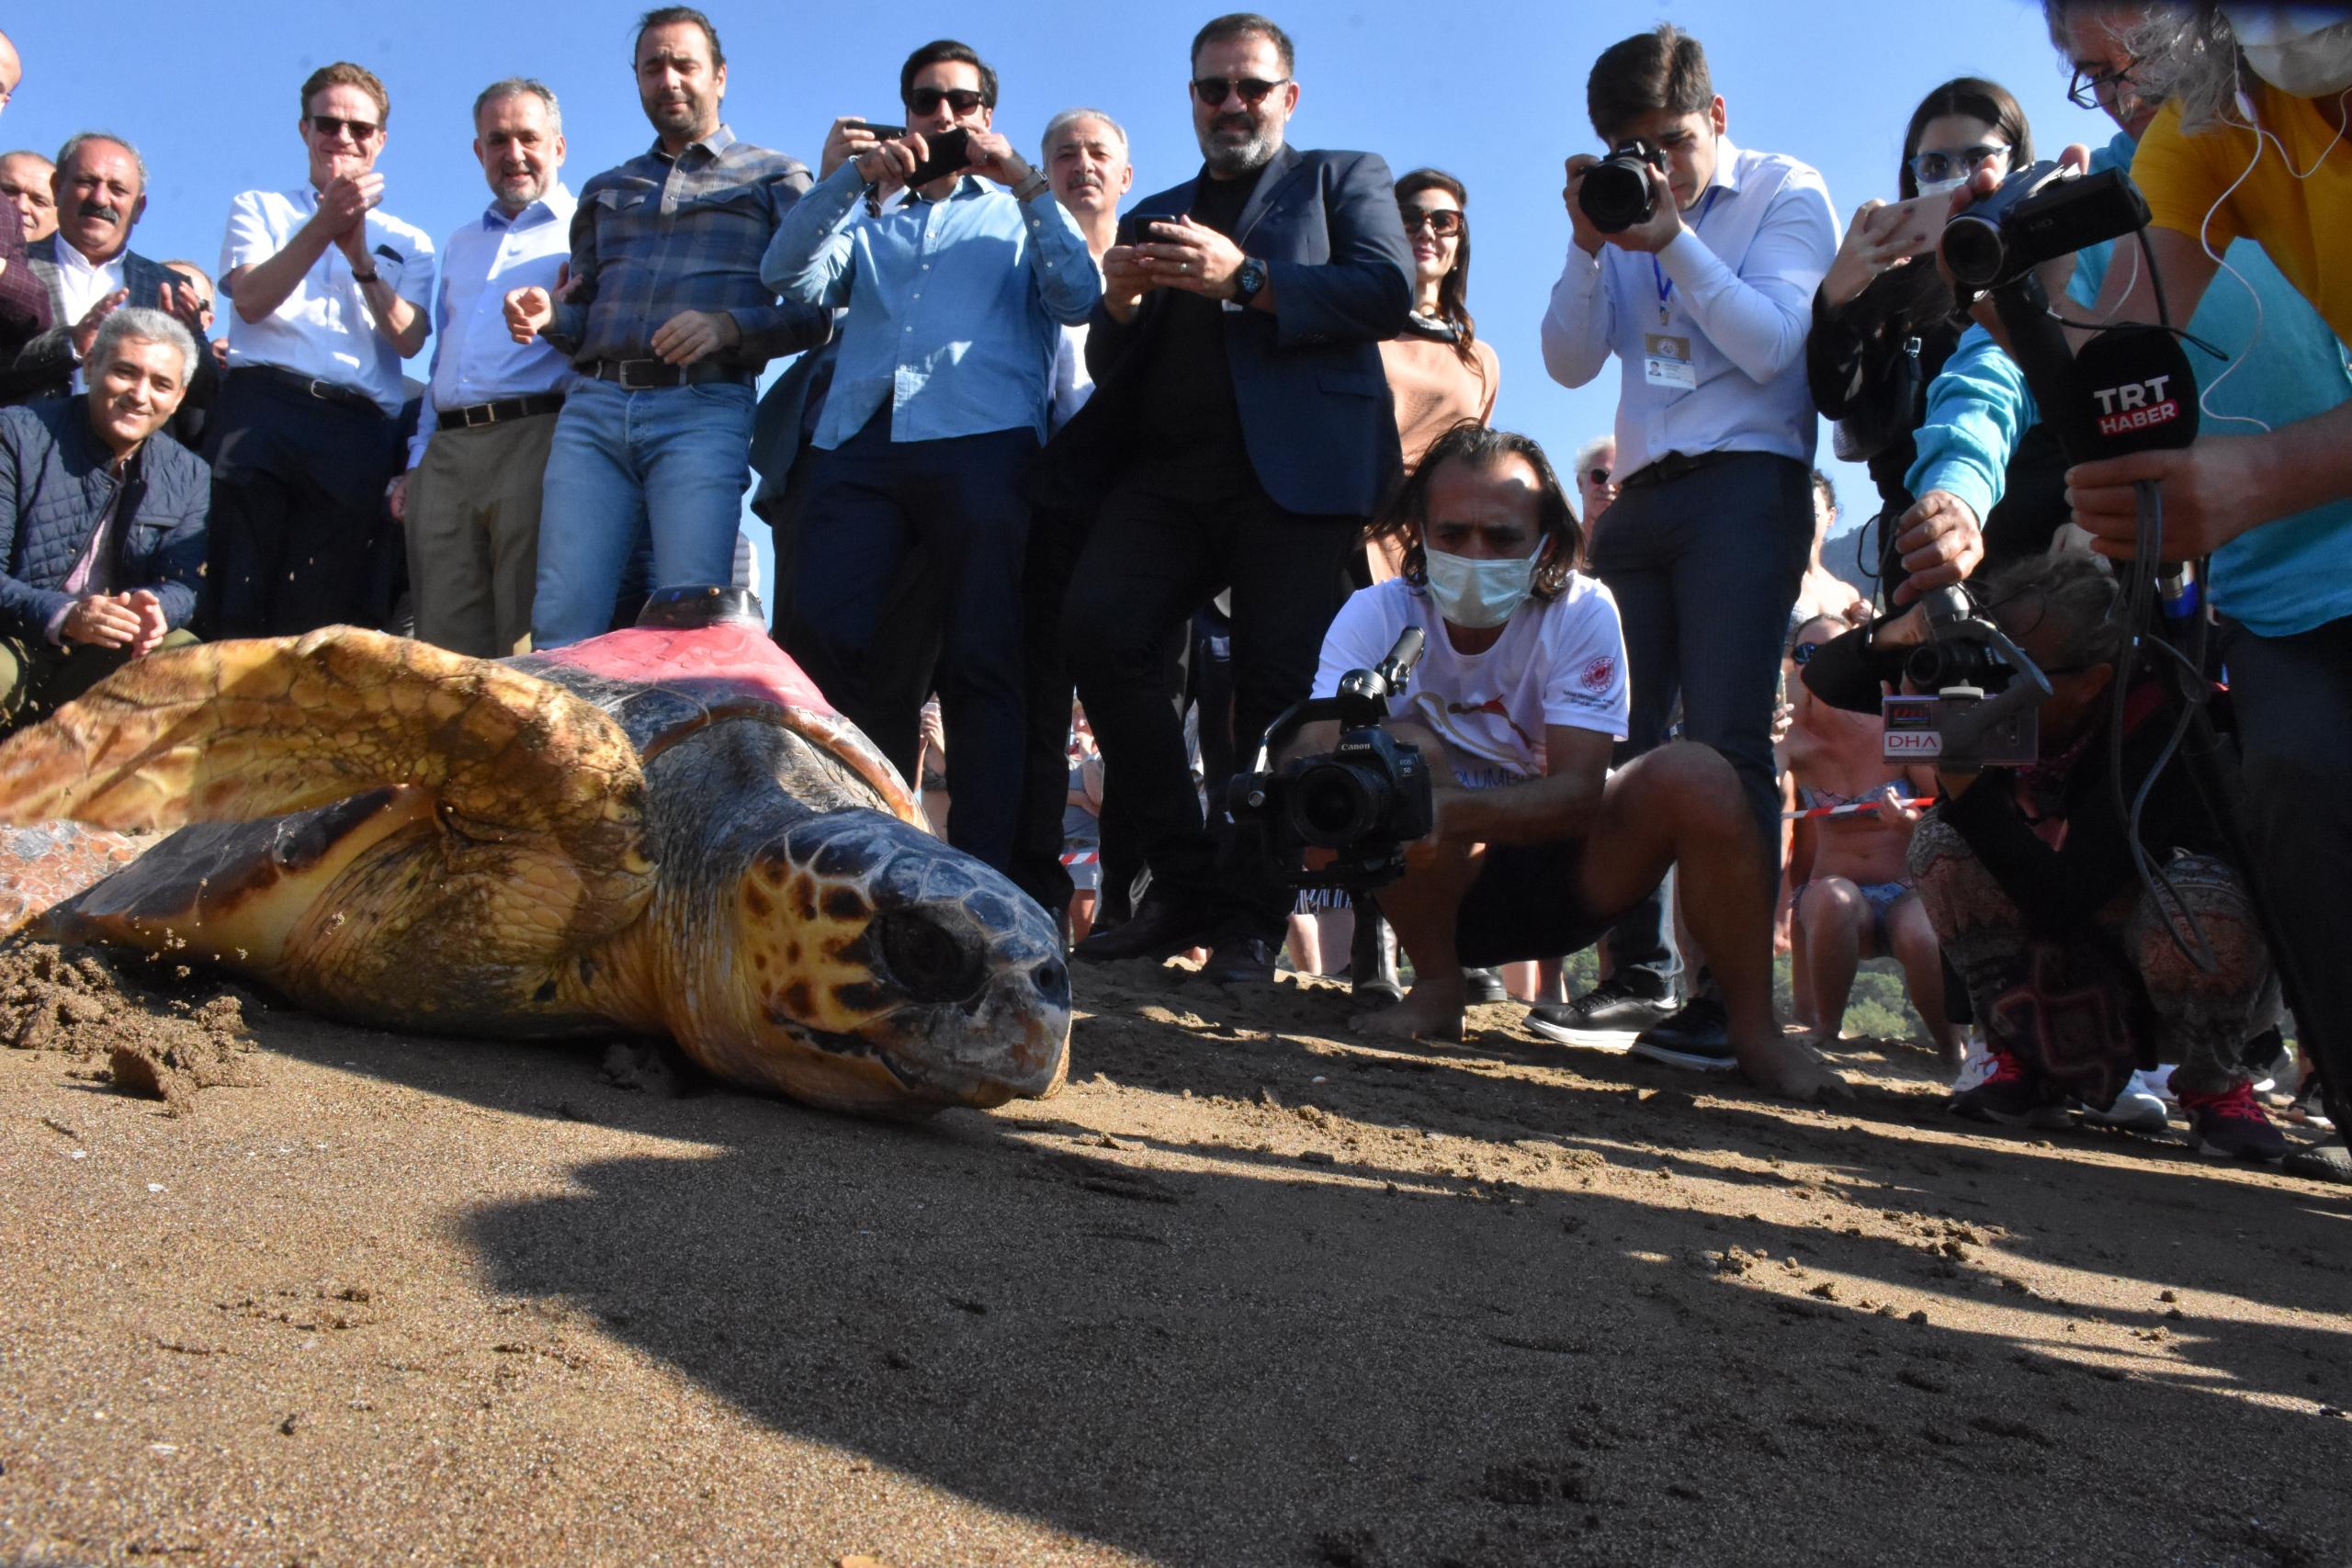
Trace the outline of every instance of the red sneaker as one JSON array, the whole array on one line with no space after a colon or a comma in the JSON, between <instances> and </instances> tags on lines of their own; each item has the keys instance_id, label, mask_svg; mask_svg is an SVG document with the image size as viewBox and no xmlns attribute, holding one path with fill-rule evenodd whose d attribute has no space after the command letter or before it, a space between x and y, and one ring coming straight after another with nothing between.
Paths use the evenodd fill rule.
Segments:
<instances>
[{"instance_id":1,"label":"red sneaker","mask_svg":"<svg viewBox=\"0 0 2352 1568\"><path fill-rule=\"evenodd\" d=\"M2229 1090L2217 1093L2179 1093L2177 1099L2189 1122L2188 1144L2193 1150L2215 1158L2278 1161L2289 1152L2290 1146L2258 1103L2250 1083L2241 1081Z\"/></svg>"},{"instance_id":2,"label":"red sneaker","mask_svg":"<svg viewBox=\"0 0 2352 1568\"><path fill-rule=\"evenodd\" d=\"M1992 1065L1991 1072L1977 1085L1953 1097L1948 1107L1955 1115L2007 1127L2052 1130L2071 1127L2072 1120L2057 1095L2017 1057L1994 1045L1986 1052Z\"/></svg>"}]
</instances>

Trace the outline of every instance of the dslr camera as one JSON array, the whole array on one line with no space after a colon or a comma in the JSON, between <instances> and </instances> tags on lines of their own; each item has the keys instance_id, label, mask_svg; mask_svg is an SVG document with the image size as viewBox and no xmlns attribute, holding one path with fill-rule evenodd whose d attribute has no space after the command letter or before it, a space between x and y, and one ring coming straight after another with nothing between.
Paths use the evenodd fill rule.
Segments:
<instances>
[{"instance_id":1,"label":"dslr camera","mask_svg":"<svg viewBox=\"0 0 2352 1568\"><path fill-rule=\"evenodd\" d=\"M1962 289L1976 292L1996 291L2017 282L2041 263L2139 229L2150 220L2144 199L2120 169L2083 175L2049 159L2009 173L1996 191L1950 220L1943 231L1939 249L1943 265Z\"/></svg>"},{"instance_id":2,"label":"dslr camera","mask_svg":"<svg viewBox=\"0 0 2352 1568\"><path fill-rule=\"evenodd\" d=\"M1237 776L1227 787L1235 858L1268 872L1291 886L1370 890L1403 874L1406 846L1428 835L1434 822L1428 761L1418 747L1399 741L1379 726L1424 649L1423 633L1408 626L1376 669L1351 671L1340 681L1336 696L1297 703L1275 719L1261 741L1251 773ZM1295 759L1276 770L1270 761L1279 746L1306 722L1329 718L1339 721L1342 735L1331 750ZM1333 852L1329 863L1317 870L1303 869L1302 858L1309 847Z\"/></svg>"},{"instance_id":3,"label":"dslr camera","mask_svg":"<svg viewBox=\"0 0 2352 1568\"><path fill-rule=\"evenodd\" d=\"M1978 613L1963 590L1950 586L1928 593L1923 600L1930 639L1906 651L1900 667L1908 694L1883 697L1883 758L1891 764L1928 762L1947 772L1974 772L1987 766L2027 766L2039 760L2039 705L2052 694L2048 678L1993 620Z\"/></svg>"},{"instance_id":4,"label":"dslr camera","mask_svg":"<svg viewBox=\"0 0 2352 1568\"><path fill-rule=\"evenodd\" d=\"M1659 147L1645 140L1634 139L1618 143L1604 160L1585 171L1578 194L1579 204L1587 218L1603 233L1617 233L1647 221L1655 215L1655 202L1648 175L1653 170L1662 178L1667 171L1666 154Z\"/></svg>"}]
</instances>

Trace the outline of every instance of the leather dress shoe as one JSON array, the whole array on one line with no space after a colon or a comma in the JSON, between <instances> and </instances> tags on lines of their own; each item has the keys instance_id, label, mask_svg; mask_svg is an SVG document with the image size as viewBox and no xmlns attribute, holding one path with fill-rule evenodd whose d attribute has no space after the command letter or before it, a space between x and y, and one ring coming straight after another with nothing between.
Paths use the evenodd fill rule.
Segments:
<instances>
[{"instance_id":1,"label":"leather dress shoe","mask_svg":"<svg viewBox=\"0 0 2352 1568\"><path fill-rule=\"evenodd\" d=\"M1219 933L1220 918L1200 905L1147 897L1126 920L1109 931L1096 931L1077 945L1071 956L1084 962L1114 962L1138 958L1163 958L1193 946L1205 944Z\"/></svg>"},{"instance_id":2,"label":"leather dress shoe","mask_svg":"<svg viewBox=\"0 0 2352 1568\"><path fill-rule=\"evenodd\" d=\"M1263 939L1253 935L1231 936L1215 946L1202 970L1203 978L1220 984L1271 984L1274 979L1276 961L1274 948Z\"/></svg>"}]
</instances>

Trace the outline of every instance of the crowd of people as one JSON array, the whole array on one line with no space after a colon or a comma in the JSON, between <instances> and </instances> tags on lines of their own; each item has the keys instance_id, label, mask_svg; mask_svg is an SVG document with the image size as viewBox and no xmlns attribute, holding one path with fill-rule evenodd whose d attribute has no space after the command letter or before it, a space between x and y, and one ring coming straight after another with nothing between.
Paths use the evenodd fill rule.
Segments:
<instances>
[{"instance_id":1,"label":"crowd of people","mask_svg":"<svg viewBox=\"0 0 2352 1568\"><path fill-rule=\"evenodd\" d=\"M965 42L925 43L900 68L901 125L836 119L810 166L733 134L718 29L686 6L640 18L632 65L652 145L570 190L558 96L526 76L485 86L471 128L489 204L441 242L383 209L387 87L348 61L300 83L301 177L233 197L216 267L133 252L149 175L138 148L99 130L0 166L0 723L32 721L129 661L186 641L375 625L488 659L625 626L649 589L737 581L743 497L775 531L776 638L931 801L943 834L1065 918L1081 962L1197 954L1219 981L1266 982L1301 905L1284 868L1233 853L1224 789L1278 716L1421 631L1426 651L1388 726L1432 761L1434 826L1309 959L1350 974L1370 1033L1458 1039L1468 1005L1516 989L1536 1032L1818 1099L1847 1092L1832 1059L1860 962L1895 958L1965 1116L2007 1125L2165 1125L2176 1103L2198 1147L2352 1180L2341 1145L2292 1148L2254 1088L2281 1062L2281 981L2309 1065L2346 1059L2352 1001L2334 952L2352 870L2352 25L2267 4L2044 4L2052 46L2117 136L2069 167L2132 172L2152 222L2043 269L2076 344L2107 321L2181 321L2210 427L2193 446L2086 462L2062 446L1998 319L1936 262L1932 232L2037 157L2015 96L1975 76L1935 86L1910 118L1889 202L1841 215L1816 170L1736 144L1700 40L1665 23L1603 51L1586 85L1594 153L1566 160L1563 264L1535 347L1564 386L1618 376L1616 428L1578 448L1565 481L1537 442L1491 426L1504 356L1470 310L1471 189L1453 174L1292 141L1300 59L1273 19L1236 12L1202 26L1188 59L1197 172L1137 198L1126 130L1103 107L1058 112L1032 152L996 127L997 73ZM1886 764L1880 711L1954 586L2048 677L2034 761ZM2161 490L2166 560L2204 560L2211 657L2184 680L2133 615L2144 491ZM1820 418L1875 484L1876 603L1824 567L1838 497L1815 465ZM2223 671L2250 810L2231 818L2176 763L2183 711L2209 708ZM1598 944L1603 978L1579 997L1552 993L1564 957ZM1795 1026L1775 1016L1775 942L1793 959ZM1586 193L1631 177L1643 198L1622 213ZM1288 738L1293 760L1339 739L1323 721ZM0 38L0 105L24 68Z\"/></svg>"}]
</instances>

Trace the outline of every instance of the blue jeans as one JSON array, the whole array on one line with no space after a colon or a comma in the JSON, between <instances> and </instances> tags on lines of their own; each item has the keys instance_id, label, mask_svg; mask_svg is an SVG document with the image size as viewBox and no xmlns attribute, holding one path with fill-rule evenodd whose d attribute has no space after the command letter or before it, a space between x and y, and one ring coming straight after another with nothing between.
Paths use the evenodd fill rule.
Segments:
<instances>
[{"instance_id":1,"label":"blue jeans","mask_svg":"<svg viewBox=\"0 0 2352 1568\"><path fill-rule=\"evenodd\" d=\"M535 648L545 650L606 632L630 552L650 525L656 587L725 585L731 580L755 398L752 386L726 382L630 391L600 380L583 380L571 391L557 423L545 476L532 630Z\"/></svg>"}]
</instances>

